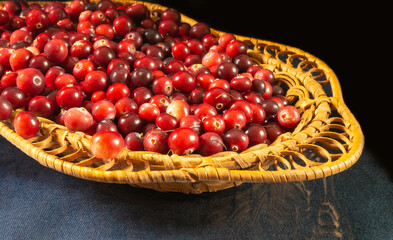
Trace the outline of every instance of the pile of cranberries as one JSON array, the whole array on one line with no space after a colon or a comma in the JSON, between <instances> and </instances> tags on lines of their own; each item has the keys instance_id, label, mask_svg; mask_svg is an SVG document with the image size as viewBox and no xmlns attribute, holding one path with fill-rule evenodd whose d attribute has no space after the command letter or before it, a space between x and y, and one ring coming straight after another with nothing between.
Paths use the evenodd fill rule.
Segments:
<instances>
[{"instance_id":1,"label":"pile of cranberries","mask_svg":"<svg viewBox=\"0 0 393 240\"><path fill-rule=\"evenodd\" d=\"M134 151L148 151L182 155L197 153L206 156L227 150L240 152L256 144L273 142L283 132L292 130L300 122L300 115L296 108L288 104L283 88L275 82L274 72L256 65L247 54L248 46L233 35L228 33L218 36L212 34L208 25L200 22L193 25L183 22L178 11L168 8L156 17L151 18L148 8L140 3L129 6L118 6L110 0L102 0L95 4L87 0L74 0L69 5L53 2L43 6L18 0L0 4L0 75L1 79L0 94L0 120L13 119L14 130L25 139L33 137L38 133L40 124L36 116L45 117L65 126L72 131L80 131L92 135L91 151L98 158L116 158L124 147ZM14 109L22 109L16 116L12 116Z\"/></svg>"}]
</instances>

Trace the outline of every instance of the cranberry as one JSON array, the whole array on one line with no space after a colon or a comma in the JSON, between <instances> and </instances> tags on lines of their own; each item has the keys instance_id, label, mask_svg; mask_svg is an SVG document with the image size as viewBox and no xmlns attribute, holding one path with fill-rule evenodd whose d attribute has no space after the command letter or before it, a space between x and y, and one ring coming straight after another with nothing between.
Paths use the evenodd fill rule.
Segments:
<instances>
[{"instance_id":1,"label":"cranberry","mask_svg":"<svg viewBox=\"0 0 393 240\"><path fill-rule=\"evenodd\" d=\"M230 89L230 84L227 80L223 79L216 79L209 85L209 89L214 88L220 88L228 92Z\"/></svg>"},{"instance_id":2,"label":"cranberry","mask_svg":"<svg viewBox=\"0 0 393 240\"><path fill-rule=\"evenodd\" d=\"M54 66L49 69L48 70L45 75L45 83L46 87L47 87L53 90L54 89L56 89L55 83L55 79L60 75L65 73L65 72L64 68L58 66Z\"/></svg>"},{"instance_id":3,"label":"cranberry","mask_svg":"<svg viewBox=\"0 0 393 240\"><path fill-rule=\"evenodd\" d=\"M278 136L285 132L284 131L280 126L278 123L274 122L270 122L269 124L263 125L266 130L268 139L270 142L274 142Z\"/></svg>"},{"instance_id":4,"label":"cranberry","mask_svg":"<svg viewBox=\"0 0 393 240\"><path fill-rule=\"evenodd\" d=\"M199 136L202 132L202 124L201 120L197 117L193 115L188 115L184 117L183 117L180 122L180 127L185 128L189 128L193 129Z\"/></svg>"},{"instance_id":5,"label":"cranberry","mask_svg":"<svg viewBox=\"0 0 393 240\"><path fill-rule=\"evenodd\" d=\"M45 87L45 78L43 74L38 70L34 68L25 68L19 72L18 76L16 80L17 87L19 88L27 95L33 96L37 95L43 91Z\"/></svg>"},{"instance_id":6,"label":"cranberry","mask_svg":"<svg viewBox=\"0 0 393 240\"><path fill-rule=\"evenodd\" d=\"M179 27L176 21L175 21L171 19L163 19L159 24L158 29L159 31L163 36L168 35L172 36L174 37L178 35L179 31Z\"/></svg>"},{"instance_id":7,"label":"cranberry","mask_svg":"<svg viewBox=\"0 0 393 240\"><path fill-rule=\"evenodd\" d=\"M91 42L86 40L77 40L72 46L70 50L70 55L76 57L80 59L84 59L88 57L93 51L93 46Z\"/></svg>"},{"instance_id":8,"label":"cranberry","mask_svg":"<svg viewBox=\"0 0 393 240\"><path fill-rule=\"evenodd\" d=\"M11 55L9 59L9 63L13 71L18 71L16 70L27 68L29 65L30 60L33 56L33 55L29 50L22 48L14 51Z\"/></svg>"},{"instance_id":9,"label":"cranberry","mask_svg":"<svg viewBox=\"0 0 393 240\"><path fill-rule=\"evenodd\" d=\"M113 50L109 47L105 46L101 46L94 51L94 60L97 65L102 67L106 68L108 65L116 56Z\"/></svg>"},{"instance_id":10,"label":"cranberry","mask_svg":"<svg viewBox=\"0 0 393 240\"><path fill-rule=\"evenodd\" d=\"M247 122L247 120L246 116L241 110L233 109L228 109L223 115L223 119L225 122L225 126L226 130L229 130L234 128L240 130L244 128Z\"/></svg>"},{"instance_id":11,"label":"cranberry","mask_svg":"<svg viewBox=\"0 0 393 240\"><path fill-rule=\"evenodd\" d=\"M21 112L16 115L13 121L15 132L22 137L26 139L28 139L33 137L38 133L40 126L39 120L37 118L33 113L26 111L22 112Z\"/></svg>"},{"instance_id":12,"label":"cranberry","mask_svg":"<svg viewBox=\"0 0 393 240\"><path fill-rule=\"evenodd\" d=\"M202 121L203 121L208 117L217 115L217 112L215 107L211 105L206 103L202 103L202 104L197 105L194 110L194 112L193 114L197 117Z\"/></svg>"},{"instance_id":13,"label":"cranberry","mask_svg":"<svg viewBox=\"0 0 393 240\"><path fill-rule=\"evenodd\" d=\"M47 97L43 96L34 96L30 101L28 105L28 110L38 116L43 117L49 118L50 117L54 114L55 110L55 106L54 102Z\"/></svg>"},{"instance_id":14,"label":"cranberry","mask_svg":"<svg viewBox=\"0 0 393 240\"><path fill-rule=\"evenodd\" d=\"M131 80L132 86L137 87L147 86L150 85L153 80L153 75L151 70L145 67L139 67L134 70L131 75Z\"/></svg>"},{"instance_id":15,"label":"cranberry","mask_svg":"<svg viewBox=\"0 0 393 240\"><path fill-rule=\"evenodd\" d=\"M161 129L165 131L169 130L173 130L179 127L179 122L176 117L166 113L161 113L155 120L155 124Z\"/></svg>"},{"instance_id":16,"label":"cranberry","mask_svg":"<svg viewBox=\"0 0 393 240\"><path fill-rule=\"evenodd\" d=\"M115 34L115 32L112 25L110 24L101 24L96 27L96 32L97 36L99 34L104 35L108 37L108 39L112 40L114 38Z\"/></svg>"},{"instance_id":17,"label":"cranberry","mask_svg":"<svg viewBox=\"0 0 393 240\"><path fill-rule=\"evenodd\" d=\"M225 133L224 132L226 128L225 122L223 118L224 117L222 117L218 115L214 115L216 116L211 116L206 118L203 122L203 130L206 132L213 132L219 134Z\"/></svg>"},{"instance_id":18,"label":"cranberry","mask_svg":"<svg viewBox=\"0 0 393 240\"><path fill-rule=\"evenodd\" d=\"M92 115L94 118L94 120L98 122L109 119L109 120L113 120L115 118L116 114L116 109L112 102L108 100L101 100L93 104L92 111Z\"/></svg>"},{"instance_id":19,"label":"cranberry","mask_svg":"<svg viewBox=\"0 0 393 240\"><path fill-rule=\"evenodd\" d=\"M0 26L3 26L7 24L9 20L9 14L7 13L8 12L0 9Z\"/></svg>"},{"instance_id":20,"label":"cranberry","mask_svg":"<svg viewBox=\"0 0 393 240\"><path fill-rule=\"evenodd\" d=\"M226 109L232 101L232 100L229 94L224 89L220 88L212 88L206 91L203 101L205 103L207 103L215 107L218 111L222 111Z\"/></svg>"},{"instance_id":21,"label":"cranberry","mask_svg":"<svg viewBox=\"0 0 393 240\"><path fill-rule=\"evenodd\" d=\"M29 62L29 68L35 68L42 72L44 74L52 67L52 63L50 61L46 56L42 55L36 55L31 58Z\"/></svg>"},{"instance_id":22,"label":"cranberry","mask_svg":"<svg viewBox=\"0 0 393 240\"><path fill-rule=\"evenodd\" d=\"M98 25L103 24L107 22L107 18L104 12L100 10L98 10L93 12L92 12L90 16L90 20L93 24Z\"/></svg>"},{"instance_id":23,"label":"cranberry","mask_svg":"<svg viewBox=\"0 0 393 240\"><path fill-rule=\"evenodd\" d=\"M167 20L169 19L174 21L178 23L181 19L181 16L179 12L175 9L171 8L166 8L161 14L161 19L163 20Z\"/></svg>"},{"instance_id":24,"label":"cranberry","mask_svg":"<svg viewBox=\"0 0 393 240\"><path fill-rule=\"evenodd\" d=\"M146 6L142 4L137 3L127 7L126 12L132 19L136 21L140 21L149 15L149 11Z\"/></svg>"},{"instance_id":25,"label":"cranberry","mask_svg":"<svg viewBox=\"0 0 393 240\"><path fill-rule=\"evenodd\" d=\"M142 151L144 150L143 143L143 139L140 133L136 132L131 132L126 136L124 140L125 142L125 147L130 150L133 151Z\"/></svg>"},{"instance_id":26,"label":"cranberry","mask_svg":"<svg viewBox=\"0 0 393 240\"><path fill-rule=\"evenodd\" d=\"M195 38L201 40L205 35L210 33L210 27L205 23L200 22L195 24L190 28L189 35L191 38Z\"/></svg>"},{"instance_id":27,"label":"cranberry","mask_svg":"<svg viewBox=\"0 0 393 240\"><path fill-rule=\"evenodd\" d=\"M56 96L56 101L58 105L66 109L72 108L74 107L78 107L82 104L83 100L83 94L79 87L73 86L66 86L59 90Z\"/></svg>"},{"instance_id":28,"label":"cranberry","mask_svg":"<svg viewBox=\"0 0 393 240\"><path fill-rule=\"evenodd\" d=\"M229 42L226 47L225 49L225 53L229 55L232 59L241 54L246 54L247 52L247 45L243 42L239 40L234 40L230 42Z\"/></svg>"},{"instance_id":29,"label":"cranberry","mask_svg":"<svg viewBox=\"0 0 393 240\"><path fill-rule=\"evenodd\" d=\"M273 72L268 69L264 69L264 68L259 70L254 74L254 78L260 79L269 82L270 84L274 84L275 78Z\"/></svg>"},{"instance_id":30,"label":"cranberry","mask_svg":"<svg viewBox=\"0 0 393 240\"><path fill-rule=\"evenodd\" d=\"M159 31L155 29L149 28L151 29L146 29L142 36L144 41L152 45L156 44L162 40L162 37Z\"/></svg>"},{"instance_id":31,"label":"cranberry","mask_svg":"<svg viewBox=\"0 0 393 240\"><path fill-rule=\"evenodd\" d=\"M86 75L91 72L95 70L94 64L90 61L86 59L83 59L76 63L73 69L73 75L78 81L82 81L85 80Z\"/></svg>"},{"instance_id":32,"label":"cranberry","mask_svg":"<svg viewBox=\"0 0 393 240\"><path fill-rule=\"evenodd\" d=\"M210 84L215 80L215 77L213 75L206 73L202 74L201 74L196 77L197 84L202 88L205 89L209 89Z\"/></svg>"},{"instance_id":33,"label":"cranberry","mask_svg":"<svg viewBox=\"0 0 393 240\"><path fill-rule=\"evenodd\" d=\"M83 108L79 108L75 107L67 110L64 114L64 123L66 127L72 131L80 131L84 132L88 130L94 123L93 117L88 111Z\"/></svg>"},{"instance_id":34,"label":"cranberry","mask_svg":"<svg viewBox=\"0 0 393 240\"><path fill-rule=\"evenodd\" d=\"M199 141L199 145L198 152L203 156L209 156L218 153L222 152L225 146L222 139L217 133L211 132L207 132L200 136Z\"/></svg>"},{"instance_id":35,"label":"cranberry","mask_svg":"<svg viewBox=\"0 0 393 240\"><path fill-rule=\"evenodd\" d=\"M266 119L266 115L265 111L262 106L259 105L254 103L250 103L250 105L252 109L253 114L251 119L250 122L253 123L262 124L264 123Z\"/></svg>"},{"instance_id":36,"label":"cranberry","mask_svg":"<svg viewBox=\"0 0 393 240\"><path fill-rule=\"evenodd\" d=\"M246 72L248 68L252 66L254 63L250 57L248 55L244 54L241 54L237 56L233 59L233 62L236 66L238 69L240 74L241 73Z\"/></svg>"},{"instance_id":37,"label":"cranberry","mask_svg":"<svg viewBox=\"0 0 393 240\"><path fill-rule=\"evenodd\" d=\"M2 97L0 97L0 120L5 120L9 118L10 118L11 115L13 110L12 105L6 98Z\"/></svg>"},{"instance_id":38,"label":"cranberry","mask_svg":"<svg viewBox=\"0 0 393 240\"><path fill-rule=\"evenodd\" d=\"M175 73L172 79L173 86L180 91L189 93L190 92L196 88L196 81L195 79L189 72L185 71L180 71L176 73Z\"/></svg>"},{"instance_id":39,"label":"cranberry","mask_svg":"<svg viewBox=\"0 0 393 240\"><path fill-rule=\"evenodd\" d=\"M208 52L208 53L203 56L202 60L202 64L210 68L214 66L218 66L219 64L223 62L223 59L221 54L217 52L211 51Z\"/></svg>"},{"instance_id":40,"label":"cranberry","mask_svg":"<svg viewBox=\"0 0 393 240\"><path fill-rule=\"evenodd\" d=\"M173 92L173 84L171 80L167 77L166 76L162 76L160 77L159 77L154 80L153 81L152 86L152 90L154 94L163 94L167 96L170 96Z\"/></svg>"},{"instance_id":41,"label":"cranberry","mask_svg":"<svg viewBox=\"0 0 393 240\"><path fill-rule=\"evenodd\" d=\"M206 90L201 88L197 88L195 89L191 92L189 97L190 99L190 103L193 104L199 104L203 103L203 98L206 91Z\"/></svg>"},{"instance_id":42,"label":"cranberry","mask_svg":"<svg viewBox=\"0 0 393 240\"><path fill-rule=\"evenodd\" d=\"M240 92L245 92L249 91L252 87L253 85L253 81L250 80L246 77L239 76L241 77L234 77L230 82L230 88L234 90L236 90Z\"/></svg>"},{"instance_id":43,"label":"cranberry","mask_svg":"<svg viewBox=\"0 0 393 240\"><path fill-rule=\"evenodd\" d=\"M224 134L223 140L228 150L234 151L237 152L241 152L245 150L248 147L249 143L249 139L247 135L243 131L236 129L231 129Z\"/></svg>"},{"instance_id":44,"label":"cranberry","mask_svg":"<svg viewBox=\"0 0 393 240\"><path fill-rule=\"evenodd\" d=\"M167 142L168 142L168 134L165 132L159 129L154 129L150 131L149 131L144 138L144 148L148 151L156 152L164 154L166 154L169 150Z\"/></svg>"},{"instance_id":45,"label":"cranberry","mask_svg":"<svg viewBox=\"0 0 393 240\"><path fill-rule=\"evenodd\" d=\"M55 63L60 63L64 61L67 58L68 54L68 50L67 46L63 40L59 39L53 39L46 43L46 44L44 48L44 52L49 59Z\"/></svg>"},{"instance_id":46,"label":"cranberry","mask_svg":"<svg viewBox=\"0 0 393 240\"><path fill-rule=\"evenodd\" d=\"M11 45L20 41L24 42L29 44L33 42L33 40L32 36L29 32L24 30L18 29L19 30L15 30L10 36L9 43Z\"/></svg>"},{"instance_id":47,"label":"cranberry","mask_svg":"<svg viewBox=\"0 0 393 240\"><path fill-rule=\"evenodd\" d=\"M55 85L56 89L61 89L62 87L69 86L73 86L77 85L77 82L74 76L70 74L64 73L66 74L59 75L55 80Z\"/></svg>"},{"instance_id":48,"label":"cranberry","mask_svg":"<svg viewBox=\"0 0 393 240\"><path fill-rule=\"evenodd\" d=\"M161 47L154 45L150 46L146 49L146 55L151 57L155 57L160 59L164 59L165 55L166 55L164 50Z\"/></svg>"},{"instance_id":49,"label":"cranberry","mask_svg":"<svg viewBox=\"0 0 393 240\"><path fill-rule=\"evenodd\" d=\"M263 143L266 143L267 137L267 133L264 127L258 124L250 124L245 130L245 135L246 133L249 139L249 145L252 146Z\"/></svg>"},{"instance_id":50,"label":"cranberry","mask_svg":"<svg viewBox=\"0 0 393 240\"><path fill-rule=\"evenodd\" d=\"M276 115L280 109L280 108L277 102L271 99L267 99L263 101L261 105L264 109L267 115Z\"/></svg>"},{"instance_id":51,"label":"cranberry","mask_svg":"<svg viewBox=\"0 0 393 240\"><path fill-rule=\"evenodd\" d=\"M139 108L138 113L140 117L148 122L155 122L156 118L159 116L160 112L159 108L155 105L150 103L143 103Z\"/></svg>"},{"instance_id":52,"label":"cranberry","mask_svg":"<svg viewBox=\"0 0 393 240\"><path fill-rule=\"evenodd\" d=\"M226 33L222 34L219 38L218 42L219 46L220 46L224 49L225 49L229 42L234 41L232 40L236 40L236 38L233 34L229 33Z\"/></svg>"},{"instance_id":53,"label":"cranberry","mask_svg":"<svg viewBox=\"0 0 393 240\"><path fill-rule=\"evenodd\" d=\"M26 96L23 91L16 87L8 87L2 91L1 96L10 102L14 110L15 109L20 108L24 106L25 102Z\"/></svg>"},{"instance_id":54,"label":"cranberry","mask_svg":"<svg viewBox=\"0 0 393 240\"><path fill-rule=\"evenodd\" d=\"M122 134L126 135L130 133L131 132L141 132L144 125L143 121L136 113L132 112L129 112L124 114L119 118L118 123L118 128Z\"/></svg>"},{"instance_id":55,"label":"cranberry","mask_svg":"<svg viewBox=\"0 0 393 240\"><path fill-rule=\"evenodd\" d=\"M189 128L179 128L175 130L169 135L168 141L168 145L174 154L181 155L186 155L190 154L196 150L199 146L199 138L197 134L193 129Z\"/></svg>"},{"instance_id":56,"label":"cranberry","mask_svg":"<svg viewBox=\"0 0 393 240\"><path fill-rule=\"evenodd\" d=\"M101 132L94 134L91 140L90 147L92 153L95 157L105 159L109 159L118 157L122 151L124 147L125 146L123 137L118 133L117 132L109 131L104 131L106 132Z\"/></svg>"},{"instance_id":57,"label":"cranberry","mask_svg":"<svg viewBox=\"0 0 393 240\"><path fill-rule=\"evenodd\" d=\"M92 71L86 74L84 84L84 88L87 92L91 94L97 91L104 90L106 89L109 82L109 79L106 73L102 71L96 70L97 71Z\"/></svg>"},{"instance_id":58,"label":"cranberry","mask_svg":"<svg viewBox=\"0 0 393 240\"><path fill-rule=\"evenodd\" d=\"M173 100L168 106L165 112L177 118L179 122L182 118L190 114L190 108L188 104L184 101L180 100Z\"/></svg>"},{"instance_id":59,"label":"cranberry","mask_svg":"<svg viewBox=\"0 0 393 240\"><path fill-rule=\"evenodd\" d=\"M165 70L165 73L169 74L187 70L186 66L182 61L176 60L174 60L170 62L165 66L164 72Z\"/></svg>"},{"instance_id":60,"label":"cranberry","mask_svg":"<svg viewBox=\"0 0 393 240\"><path fill-rule=\"evenodd\" d=\"M160 112L166 112L166 110L168 106L170 103L170 99L166 96L162 94L157 94L150 98L149 103L156 105L159 108Z\"/></svg>"},{"instance_id":61,"label":"cranberry","mask_svg":"<svg viewBox=\"0 0 393 240\"><path fill-rule=\"evenodd\" d=\"M112 102L113 103L115 103L120 99L124 97L129 97L130 93L130 91L126 84L122 83L115 83L108 88L106 94L106 98Z\"/></svg>"},{"instance_id":62,"label":"cranberry","mask_svg":"<svg viewBox=\"0 0 393 240\"><path fill-rule=\"evenodd\" d=\"M297 126L300 121L300 115L298 111L294 106L289 105L282 108L281 108L277 114L277 119L280 125L285 128L288 129L295 128L293 127Z\"/></svg>"},{"instance_id":63,"label":"cranberry","mask_svg":"<svg viewBox=\"0 0 393 240\"><path fill-rule=\"evenodd\" d=\"M151 99L153 95L152 91L148 88L144 87L139 87L134 90L131 95L132 99L140 106L144 103L147 103Z\"/></svg>"},{"instance_id":64,"label":"cranberry","mask_svg":"<svg viewBox=\"0 0 393 240\"><path fill-rule=\"evenodd\" d=\"M1 78L1 85L2 89L5 89L9 87L13 87L16 86L16 81L18 74L17 72L11 72L4 74Z\"/></svg>"},{"instance_id":65,"label":"cranberry","mask_svg":"<svg viewBox=\"0 0 393 240\"><path fill-rule=\"evenodd\" d=\"M49 17L48 16L45 12L40 9L32 9L27 15L25 19L26 24L30 29L34 31L39 30L43 28L46 28L50 23Z\"/></svg>"},{"instance_id":66,"label":"cranberry","mask_svg":"<svg viewBox=\"0 0 393 240\"><path fill-rule=\"evenodd\" d=\"M177 44L176 42L172 48L172 54L175 59L183 61L191 54L189 47L184 43L182 42L178 42Z\"/></svg>"},{"instance_id":67,"label":"cranberry","mask_svg":"<svg viewBox=\"0 0 393 240\"><path fill-rule=\"evenodd\" d=\"M97 134L99 132L110 131L117 132L117 128L115 123L112 121L108 119L101 121L98 124L97 122L96 130Z\"/></svg>"},{"instance_id":68,"label":"cranberry","mask_svg":"<svg viewBox=\"0 0 393 240\"><path fill-rule=\"evenodd\" d=\"M124 97L120 99L115 103L116 113L116 117L119 117L126 113L130 112L137 113L138 111L138 107L137 103L133 100L127 97Z\"/></svg>"}]
</instances>

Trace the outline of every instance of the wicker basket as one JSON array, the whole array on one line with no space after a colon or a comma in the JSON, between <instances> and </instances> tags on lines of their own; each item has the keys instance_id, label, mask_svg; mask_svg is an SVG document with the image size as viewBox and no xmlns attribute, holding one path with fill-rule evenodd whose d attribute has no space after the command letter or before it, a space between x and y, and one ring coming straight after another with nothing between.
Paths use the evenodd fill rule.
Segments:
<instances>
[{"instance_id":1,"label":"wicker basket","mask_svg":"<svg viewBox=\"0 0 393 240\"><path fill-rule=\"evenodd\" d=\"M41 127L39 136L26 140L13 131L10 121L0 122L0 134L42 165L73 176L94 181L125 184L162 191L193 193L212 192L236 186L244 182L279 182L302 181L326 177L351 167L360 157L364 144L364 137L356 119L344 103L339 82L333 71L323 62L314 56L299 49L280 44L258 39L236 35L237 39L241 40L249 45L248 55L257 63L273 71L277 79L283 87L288 88L286 97L301 113L301 121L294 131L282 134L271 145L262 144L254 146L241 153L231 152L224 152L207 157L194 154L185 156L159 154L151 152L133 152L125 149L117 159L103 160L95 158L89 151L91 137L80 132L71 132L65 127L40 117ZM157 18L166 7L156 4L142 2L150 9L152 18ZM183 15L181 20L192 25L197 22ZM124 5L129 5L139 1L116 1ZM220 36L223 32L212 29L213 35Z\"/></svg>"}]
</instances>

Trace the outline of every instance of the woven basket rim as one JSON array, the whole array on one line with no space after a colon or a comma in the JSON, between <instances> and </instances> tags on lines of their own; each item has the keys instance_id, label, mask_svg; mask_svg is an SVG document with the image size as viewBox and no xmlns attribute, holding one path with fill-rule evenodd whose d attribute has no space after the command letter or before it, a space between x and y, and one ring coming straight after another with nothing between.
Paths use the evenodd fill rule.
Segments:
<instances>
[{"instance_id":1,"label":"woven basket rim","mask_svg":"<svg viewBox=\"0 0 393 240\"><path fill-rule=\"evenodd\" d=\"M343 120L343 128L348 132L350 144L340 144L344 145L350 145L337 159L314 166L295 169L276 170L248 169L250 164L254 167L260 164L258 159L260 156L255 157L256 152L252 151L240 153L226 153L224 157L205 157L193 155L189 156L163 155L147 152L137 153L125 150L125 156L136 155L142 159L150 158L156 161L161 161L168 165L174 165L180 162L183 167L177 168L170 166L166 169L160 170L149 170L149 168L137 171L129 170L111 170L80 165L64 160L41 149L30 140L26 140L19 136L6 124L0 122L0 134L23 151L43 165L61 172L78 177L90 180L105 182L136 184L174 183L195 183L200 182L209 183L213 186L208 190L215 190L214 183L221 183L230 182L234 183L249 182L280 182L309 180L328 176L342 171L352 166L360 157L364 144L364 136L359 124L344 102L340 84L337 77L327 64L313 55L297 48L270 41L235 35L237 39L244 41L255 47L247 53L254 57L263 64L271 66L279 73L285 72L294 77L296 81L304 81L308 83L303 88L312 92L314 99L301 103L296 103L302 107L316 104L317 112L319 106L329 105L337 111ZM314 80L308 71L301 71L288 63L280 61L277 57L267 54L267 49L284 53L301 55L325 74L332 91L332 96L326 96L321 84ZM71 133L67 132L66 135L75 140L71 145L76 145L81 149L81 153L89 148L89 136L79 133ZM284 148L291 144L295 144L290 133L280 137L273 144L272 150L276 144L280 146L280 151L285 151L289 154L297 155ZM133 3L141 3L147 6L153 14L163 11L167 7L152 3L137 1L113 1L129 5ZM64 127L53 123L44 119L40 119L42 128L58 129L61 133L68 130ZM238 169L230 169L223 167L214 166L213 161L218 162L222 161L232 161ZM198 158L200 162L197 167L193 166L187 167L186 161L194 157ZM182 20L193 26L197 21L182 14ZM274 162L280 160L280 156L270 152L264 160L271 158ZM211 30L214 35L218 36L225 33L212 28ZM42 4L47 1L32 1ZM256 159L250 163L250 157ZM183 192L190 191L189 189L182 190ZM264 49L265 53L260 53ZM270 146L263 149L269 149Z\"/></svg>"}]
</instances>

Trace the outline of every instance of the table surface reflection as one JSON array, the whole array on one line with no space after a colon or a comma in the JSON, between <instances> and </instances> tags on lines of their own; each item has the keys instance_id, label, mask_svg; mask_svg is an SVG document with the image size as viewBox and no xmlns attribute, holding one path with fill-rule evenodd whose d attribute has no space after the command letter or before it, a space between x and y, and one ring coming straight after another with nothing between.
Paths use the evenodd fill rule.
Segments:
<instances>
[{"instance_id":1,"label":"table surface reflection","mask_svg":"<svg viewBox=\"0 0 393 240\"><path fill-rule=\"evenodd\" d=\"M5 239L174 239L393 239L393 231L390 227L393 223L393 185L388 175L376 163L376 157L366 148L358 163L346 171L328 178L304 182L265 184L256 184L244 183L238 187L214 193L195 195L187 195L179 193L164 193L122 185L92 182L76 178L45 168L0 137L0 230Z\"/></svg>"}]
</instances>

